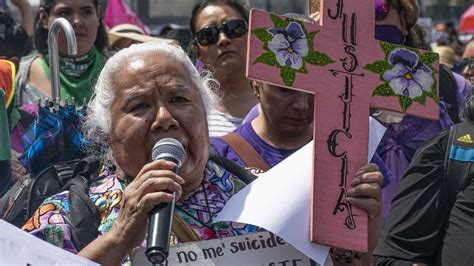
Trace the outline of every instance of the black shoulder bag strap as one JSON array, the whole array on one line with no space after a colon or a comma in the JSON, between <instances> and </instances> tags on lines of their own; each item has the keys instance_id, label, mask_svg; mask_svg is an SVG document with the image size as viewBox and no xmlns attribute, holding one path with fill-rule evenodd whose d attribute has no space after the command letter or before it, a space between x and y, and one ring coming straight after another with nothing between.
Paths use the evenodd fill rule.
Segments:
<instances>
[{"instance_id":1,"label":"black shoulder bag strap","mask_svg":"<svg viewBox=\"0 0 474 266\"><path fill-rule=\"evenodd\" d=\"M210 156L210 160L211 160L217 163L222 166L231 173L238 177L247 184L248 184L255 180L257 177L248 171L248 170L234 162L222 156L215 154L211 153Z\"/></svg>"},{"instance_id":2,"label":"black shoulder bag strap","mask_svg":"<svg viewBox=\"0 0 474 266\"><path fill-rule=\"evenodd\" d=\"M444 184L448 191L447 191L450 204L454 204L458 193L464 189L468 183L470 172L474 158L474 123L470 122L465 122L457 124L450 127L444 162Z\"/></svg>"},{"instance_id":3,"label":"black shoulder bag strap","mask_svg":"<svg viewBox=\"0 0 474 266\"><path fill-rule=\"evenodd\" d=\"M70 216L72 228L72 239L77 250L80 251L91 242L99 236L98 228L100 225L100 214L97 206L93 203L89 197L89 182L98 172L100 165L99 161L95 158L87 158L80 162L79 162L74 171L74 177L65 185L64 189L69 190L70 204Z\"/></svg>"},{"instance_id":4,"label":"black shoulder bag strap","mask_svg":"<svg viewBox=\"0 0 474 266\"><path fill-rule=\"evenodd\" d=\"M457 102L457 83L453 73L446 65L440 64L439 83L440 81L440 95L449 106L447 109L449 115L455 124L460 122L459 114L459 110Z\"/></svg>"}]
</instances>

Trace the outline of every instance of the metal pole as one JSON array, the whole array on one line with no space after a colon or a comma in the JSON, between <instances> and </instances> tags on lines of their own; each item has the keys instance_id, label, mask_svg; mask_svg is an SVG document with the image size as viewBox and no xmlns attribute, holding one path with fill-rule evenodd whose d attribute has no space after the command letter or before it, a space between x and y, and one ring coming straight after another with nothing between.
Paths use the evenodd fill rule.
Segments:
<instances>
[{"instance_id":1,"label":"metal pole","mask_svg":"<svg viewBox=\"0 0 474 266\"><path fill-rule=\"evenodd\" d=\"M61 28L65 32L68 48L68 55L77 55L77 43L74 30L71 25L65 18L59 18L54 21L49 30L48 37L48 42L49 64L51 76L52 96L52 100L60 98L60 92L59 87L60 83L59 78L59 66L58 43L58 36Z\"/></svg>"}]
</instances>

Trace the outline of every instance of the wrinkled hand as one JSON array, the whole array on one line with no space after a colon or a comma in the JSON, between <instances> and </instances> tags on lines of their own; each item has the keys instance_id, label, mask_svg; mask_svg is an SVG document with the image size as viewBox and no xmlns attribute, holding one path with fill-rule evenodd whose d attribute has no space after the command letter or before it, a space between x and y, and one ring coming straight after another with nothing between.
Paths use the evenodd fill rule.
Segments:
<instances>
[{"instance_id":1,"label":"wrinkled hand","mask_svg":"<svg viewBox=\"0 0 474 266\"><path fill-rule=\"evenodd\" d=\"M378 216L381 212L382 207L381 200L381 186L383 182L383 176L379 170L378 166L374 164L367 164L359 169L356 175L351 184L352 188L348 190L347 195L348 196L347 201L354 206L358 207L367 211L370 220Z\"/></svg>"},{"instance_id":2,"label":"wrinkled hand","mask_svg":"<svg viewBox=\"0 0 474 266\"><path fill-rule=\"evenodd\" d=\"M171 193L165 191L175 192L177 201L181 195L181 185L185 182L182 178L171 171L176 165L173 163L162 160L158 160L145 165L132 182L128 185L123 194L119 215L110 232L113 234L118 241L129 249L134 248L140 244L144 240L146 233L149 214L155 205L168 202L172 202L176 197Z\"/></svg>"},{"instance_id":3,"label":"wrinkled hand","mask_svg":"<svg viewBox=\"0 0 474 266\"><path fill-rule=\"evenodd\" d=\"M18 159L21 154L20 154L14 150L11 150L12 154L11 165L12 177L13 181L17 181L21 179L28 173L26 169L23 167Z\"/></svg>"}]
</instances>

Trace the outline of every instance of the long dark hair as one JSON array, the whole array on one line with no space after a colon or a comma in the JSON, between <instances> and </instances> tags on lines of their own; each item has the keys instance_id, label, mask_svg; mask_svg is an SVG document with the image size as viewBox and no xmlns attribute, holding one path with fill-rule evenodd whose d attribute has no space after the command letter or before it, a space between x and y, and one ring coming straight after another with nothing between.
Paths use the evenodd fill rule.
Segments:
<instances>
[{"instance_id":1,"label":"long dark hair","mask_svg":"<svg viewBox=\"0 0 474 266\"><path fill-rule=\"evenodd\" d=\"M48 52L47 37L48 39L48 31L42 21L39 17L39 13L36 16L35 24L34 28L35 34L34 42L37 50L42 54L47 54ZM105 27L101 17L99 19L99 25L95 42L95 46L99 51L103 51L107 46L108 41ZM42 0L39 7L44 9L47 14L49 13L57 0ZM97 12L99 12L99 0L93 0L93 3Z\"/></svg>"},{"instance_id":2,"label":"long dark hair","mask_svg":"<svg viewBox=\"0 0 474 266\"><path fill-rule=\"evenodd\" d=\"M9 11L0 9L0 56L4 56L8 58L16 57L20 58L29 54L33 49L33 44L31 39L28 35L25 29L17 22L14 19Z\"/></svg>"},{"instance_id":3,"label":"long dark hair","mask_svg":"<svg viewBox=\"0 0 474 266\"><path fill-rule=\"evenodd\" d=\"M205 7L215 5L225 5L229 6L237 11L246 22L248 23L249 17L249 8L246 4L241 2L237 0L203 0L194 6L191 17L190 22L190 28L194 37L196 31L196 27L195 22L196 24L197 17L199 14Z\"/></svg>"}]
</instances>

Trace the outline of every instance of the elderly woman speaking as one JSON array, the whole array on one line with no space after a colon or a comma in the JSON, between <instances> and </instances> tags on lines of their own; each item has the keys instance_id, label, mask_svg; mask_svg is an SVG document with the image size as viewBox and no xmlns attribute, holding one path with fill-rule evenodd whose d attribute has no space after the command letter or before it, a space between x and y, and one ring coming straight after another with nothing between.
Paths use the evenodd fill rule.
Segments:
<instances>
[{"instance_id":1,"label":"elderly woman speaking","mask_svg":"<svg viewBox=\"0 0 474 266\"><path fill-rule=\"evenodd\" d=\"M209 101L206 86L208 80L203 81L184 52L178 47L166 44L144 43L120 51L107 62L97 82L95 96L91 103L85 127L88 137L101 147L99 155L107 169L98 176L89 187L89 197L100 210L99 236L79 252L71 238L71 228L68 191L52 196L45 201L23 229L58 246L104 265L116 265L121 263L133 249L144 242L150 212L155 205L176 200L176 216L201 240L245 234L256 230L255 226L232 223L212 223L213 218L219 213L228 199L245 185L242 179L230 173L220 165L210 160L206 108ZM162 160L152 161L151 152L155 143L164 138L174 138L183 144L187 157L180 169L179 175L172 172L175 164ZM360 192L357 196L360 200L369 202L366 209L370 212L380 211L380 185L382 178L380 172L367 172L358 178L364 182L355 187ZM172 244L183 241L178 234L173 234Z\"/></svg>"}]
</instances>

